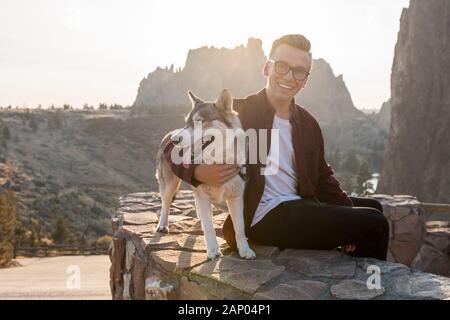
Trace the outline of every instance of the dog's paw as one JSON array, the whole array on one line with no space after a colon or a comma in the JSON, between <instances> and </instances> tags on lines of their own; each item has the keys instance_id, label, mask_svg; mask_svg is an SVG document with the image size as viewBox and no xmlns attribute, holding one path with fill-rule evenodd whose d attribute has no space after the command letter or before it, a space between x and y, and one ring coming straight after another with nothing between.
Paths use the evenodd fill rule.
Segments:
<instances>
[{"instance_id":1,"label":"dog's paw","mask_svg":"<svg viewBox=\"0 0 450 320\"><path fill-rule=\"evenodd\" d=\"M243 246L239 248L239 254L241 258L248 259L255 259L256 257L256 255L254 251L247 245L248 246Z\"/></svg>"},{"instance_id":2,"label":"dog's paw","mask_svg":"<svg viewBox=\"0 0 450 320\"><path fill-rule=\"evenodd\" d=\"M214 260L221 256L221 253L218 246L210 249L207 249L207 253L208 259L213 260Z\"/></svg>"},{"instance_id":3,"label":"dog's paw","mask_svg":"<svg viewBox=\"0 0 450 320\"><path fill-rule=\"evenodd\" d=\"M169 233L169 229L168 226L158 226L157 228L157 232L167 234Z\"/></svg>"}]
</instances>

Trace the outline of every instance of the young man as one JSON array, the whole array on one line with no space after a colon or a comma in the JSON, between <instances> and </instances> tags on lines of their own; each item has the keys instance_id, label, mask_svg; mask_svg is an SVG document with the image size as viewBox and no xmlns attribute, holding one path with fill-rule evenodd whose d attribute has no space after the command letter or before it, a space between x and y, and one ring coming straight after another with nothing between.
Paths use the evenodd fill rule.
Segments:
<instances>
[{"instance_id":1,"label":"young man","mask_svg":"<svg viewBox=\"0 0 450 320\"><path fill-rule=\"evenodd\" d=\"M332 249L343 246L350 255L386 259L389 231L389 225L382 213L382 206L378 201L368 198L348 197L334 176L334 172L324 159L324 142L320 127L314 117L304 108L294 103L294 96L306 85L312 64L312 57L310 51L310 42L302 35L295 34L281 37L273 42L269 57L264 66L263 72L267 79L266 87L257 93L242 99L233 99L233 109L238 112L244 131L250 128L268 130L267 141L268 148L267 163L277 162L278 170L274 175L261 175L262 163L248 165L247 172L249 178L244 195L244 217L247 237L254 243L285 248L312 249ZM212 185L221 185L238 173L239 169L236 165L174 165L170 159L171 144L165 150L166 158L175 174L188 183L195 186L204 183ZM231 247L236 248L234 230L229 216L223 225L223 232L226 240ZM270 129L279 129L279 154L270 149L271 138Z\"/></svg>"}]
</instances>

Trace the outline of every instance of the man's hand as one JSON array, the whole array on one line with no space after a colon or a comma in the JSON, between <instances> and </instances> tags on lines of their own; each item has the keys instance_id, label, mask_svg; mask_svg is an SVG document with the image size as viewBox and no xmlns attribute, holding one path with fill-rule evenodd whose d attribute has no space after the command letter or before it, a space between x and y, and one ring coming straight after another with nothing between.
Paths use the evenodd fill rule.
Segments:
<instances>
[{"instance_id":1,"label":"man's hand","mask_svg":"<svg viewBox=\"0 0 450 320\"><path fill-rule=\"evenodd\" d=\"M350 244L345 246L344 245L344 249L347 253L351 253L355 251L356 249L356 245L354 244Z\"/></svg>"},{"instance_id":2,"label":"man's hand","mask_svg":"<svg viewBox=\"0 0 450 320\"><path fill-rule=\"evenodd\" d=\"M238 165L234 164L213 164L209 165L205 164L202 164L195 167L194 174L194 178L199 181L208 185L216 186L220 186L235 176L239 171Z\"/></svg>"}]
</instances>

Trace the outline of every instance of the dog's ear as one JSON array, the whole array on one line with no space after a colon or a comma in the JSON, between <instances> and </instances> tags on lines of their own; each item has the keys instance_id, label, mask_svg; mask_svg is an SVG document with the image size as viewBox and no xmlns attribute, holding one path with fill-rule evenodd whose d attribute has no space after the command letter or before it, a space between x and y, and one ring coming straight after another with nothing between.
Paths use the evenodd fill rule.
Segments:
<instances>
[{"instance_id":1,"label":"dog's ear","mask_svg":"<svg viewBox=\"0 0 450 320\"><path fill-rule=\"evenodd\" d=\"M221 93L219 97L215 103L216 106L219 110L231 113L233 100L232 101L232 97L230 93L227 89L224 89Z\"/></svg>"},{"instance_id":2,"label":"dog's ear","mask_svg":"<svg viewBox=\"0 0 450 320\"><path fill-rule=\"evenodd\" d=\"M189 89L188 94L192 102L193 106L195 106L195 104L199 103L203 103L204 101L195 95L194 95Z\"/></svg>"}]
</instances>

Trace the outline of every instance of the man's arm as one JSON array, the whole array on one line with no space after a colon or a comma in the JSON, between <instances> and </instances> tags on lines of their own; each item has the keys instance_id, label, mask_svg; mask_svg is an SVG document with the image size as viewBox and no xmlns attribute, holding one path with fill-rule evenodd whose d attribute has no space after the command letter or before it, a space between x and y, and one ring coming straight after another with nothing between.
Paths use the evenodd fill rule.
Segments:
<instances>
[{"instance_id":1,"label":"man's arm","mask_svg":"<svg viewBox=\"0 0 450 320\"><path fill-rule=\"evenodd\" d=\"M177 164L173 163L171 155L174 145L170 140L166 146L165 145L164 152L164 157L169 166L174 174L185 182L195 187L196 187L202 183L196 179L194 175L195 169L198 164L182 164L184 163Z\"/></svg>"},{"instance_id":2,"label":"man's arm","mask_svg":"<svg viewBox=\"0 0 450 320\"><path fill-rule=\"evenodd\" d=\"M171 155L174 145L170 140L164 150L164 157L173 173L185 182L195 187L196 187L203 183L215 186L220 186L233 177L239 172L239 166L232 164L214 164L210 165L202 164L177 164L173 163Z\"/></svg>"},{"instance_id":3,"label":"man's arm","mask_svg":"<svg viewBox=\"0 0 450 320\"><path fill-rule=\"evenodd\" d=\"M324 156L324 143L323 136L320 130L320 140L319 163L319 176L316 188L316 197L322 202L330 204L346 206L353 207L353 202L348 196L346 192L341 189L339 181L335 178L334 173L330 165L326 163Z\"/></svg>"}]
</instances>

